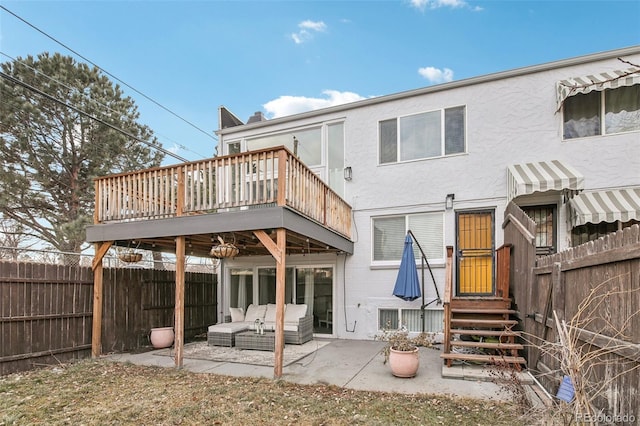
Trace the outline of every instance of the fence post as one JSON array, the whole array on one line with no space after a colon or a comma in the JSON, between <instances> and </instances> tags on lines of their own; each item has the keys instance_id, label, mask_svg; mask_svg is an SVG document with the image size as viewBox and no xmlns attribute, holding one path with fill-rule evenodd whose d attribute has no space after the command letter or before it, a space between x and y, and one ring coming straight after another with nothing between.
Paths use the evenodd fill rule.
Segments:
<instances>
[{"instance_id":1,"label":"fence post","mask_svg":"<svg viewBox=\"0 0 640 426\"><path fill-rule=\"evenodd\" d=\"M559 320L561 321L565 319L565 288L562 275L561 266L562 266L560 262L554 262L553 266L552 275L552 304L553 310L556 314ZM547 318L544 318L545 323L546 325Z\"/></svg>"}]
</instances>

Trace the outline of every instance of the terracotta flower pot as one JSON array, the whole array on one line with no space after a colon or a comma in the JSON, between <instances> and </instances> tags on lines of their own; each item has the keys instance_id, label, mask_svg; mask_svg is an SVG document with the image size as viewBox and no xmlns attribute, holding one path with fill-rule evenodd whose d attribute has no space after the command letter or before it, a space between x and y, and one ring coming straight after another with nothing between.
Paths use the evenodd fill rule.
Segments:
<instances>
[{"instance_id":1,"label":"terracotta flower pot","mask_svg":"<svg viewBox=\"0 0 640 426\"><path fill-rule=\"evenodd\" d=\"M393 375L397 377L410 378L415 376L419 367L419 360L418 347L411 351L399 351L392 348L391 347L388 361Z\"/></svg>"},{"instance_id":2,"label":"terracotta flower pot","mask_svg":"<svg viewBox=\"0 0 640 426\"><path fill-rule=\"evenodd\" d=\"M150 338L152 346L157 349L166 348L172 346L174 339L174 334L173 327L161 327L159 328L152 328L151 331Z\"/></svg>"}]
</instances>

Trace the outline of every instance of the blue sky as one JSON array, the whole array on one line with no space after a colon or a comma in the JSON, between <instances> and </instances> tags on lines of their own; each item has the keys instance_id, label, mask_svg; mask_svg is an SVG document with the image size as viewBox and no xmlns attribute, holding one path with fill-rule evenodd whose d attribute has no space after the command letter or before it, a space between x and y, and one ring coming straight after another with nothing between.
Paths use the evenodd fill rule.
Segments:
<instances>
[{"instance_id":1,"label":"blue sky","mask_svg":"<svg viewBox=\"0 0 640 426\"><path fill-rule=\"evenodd\" d=\"M511 1L415 0L411 1L103 1L0 1L1 5L63 43L128 84L210 134L218 127L217 108L223 104L245 122L257 110L271 118L354 100L415 89L429 85L640 44L640 1ZM141 113L141 122L151 127L165 147L192 161L213 155L216 141L125 87L125 93L135 99ZM7 12L0 9L0 62L48 51L74 55Z\"/></svg>"}]
</instances>

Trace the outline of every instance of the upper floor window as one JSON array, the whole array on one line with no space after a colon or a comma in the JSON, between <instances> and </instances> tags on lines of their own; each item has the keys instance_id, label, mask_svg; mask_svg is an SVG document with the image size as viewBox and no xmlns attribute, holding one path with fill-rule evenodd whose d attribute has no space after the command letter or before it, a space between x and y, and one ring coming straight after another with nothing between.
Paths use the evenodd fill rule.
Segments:
<instances>
[{"instance_id":1,"label":"upper floor window","mask_svg":"<svg viewBox=\"0 0 640 426\"><path fill-rule=\"evenodd\" d=\"M580 93L566 98L563 104L563 125L564 139L568 139L618 133L640 130L640 85L636 85L590 92L585 94Z\"/></svg>"},{"instance_id":2,"label":"upper floor window","mask_svg":"<svg viewBox=\"0 0 640 426\"><path fill-rule=\"evenodd\" d=\"M322 163L322 132L320 127L315 128L299 129L282 133L268 135L255 138L247 138L246 144L248 151L263 149L282 145L286 147L303 161L306 165L311 167L321 165Z\"/></svg>"},{"instance_id":3,"label":"upper floor window","mask_svg":"<svg viewBox=\"0 0 640 426\"><path fill-rule=\"evenodd\" d=\"M461 106L416 114L382 121L379 122L379 163L382 164L436 157L465 152L465 107Z\"/></svg>"},{"instance_id":4,"label":"upper floor window","mask_svg":"<svg viewBox=\"0 0 640 426\"><path fill-rule=\"evenodd\" d=\"M373 218L373 262L378 263L396 264L400 262L404 248L405 237L408 230L412 231L429 260L444 261L444 215L441 211L434 213L426 213L379 217ZM413 245L415 258L419 262L421 255L416 243Z\"/></svg>"},{"instance_id":5,"label":"upper floor window","mask_svg":"<svg viewBox=\"0 0 640 426\"><path fill-rule=\"evenodd\" d=\"M250 136L240 139L234 139L223 142L227 155L237 154L248 151L253 151L281 146L285 146L326 183L340 196L344 198L345 190L344 178L345 146L345 125L343 121L336 121L326 122L309 127L294 128L275 133L262 134L258 136Z\"/></svg>"}]
</instances>

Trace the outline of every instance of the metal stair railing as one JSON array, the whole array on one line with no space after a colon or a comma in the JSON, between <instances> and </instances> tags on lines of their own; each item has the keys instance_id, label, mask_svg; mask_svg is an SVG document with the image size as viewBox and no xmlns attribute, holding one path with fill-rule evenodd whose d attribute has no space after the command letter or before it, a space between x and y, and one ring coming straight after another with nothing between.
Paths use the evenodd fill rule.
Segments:
<instances>
[{"instance_id":1,"label":"metal stair railing","mask_svg":"<svg viewBox=\"0 0 640 426\"><path fill-rule=\"evenodd\" d=\"M422 332L426 331L425 330L425 308L430 305L434 303L438 305L442 304L442 302L438 288L431 268L425 253L417 239L411 230L408 230L407 234L408 233L416 244L421 254L421 267L422 289L421 293L422 295L421 314ZM424 290L425 278L425 264L426 264L430 274L437 297L433 300L425 304L425 294Z\"/></svg>"}]
</instances>

